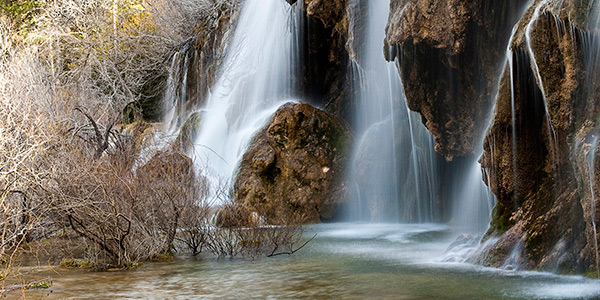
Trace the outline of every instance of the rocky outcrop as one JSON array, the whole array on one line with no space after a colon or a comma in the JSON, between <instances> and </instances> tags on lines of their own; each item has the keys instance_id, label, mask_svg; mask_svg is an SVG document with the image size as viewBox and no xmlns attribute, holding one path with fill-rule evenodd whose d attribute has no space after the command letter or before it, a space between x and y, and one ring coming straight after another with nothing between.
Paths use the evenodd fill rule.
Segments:
<instances>
[{"instance_id":1,"label":"rocky outcrop","mask_svg":"<svg viewBox=\"0 0 600 300\"><path fill-rule=\"evenodd\" d=\"M187 80L193 80L188 83L188 90L187 94L190 99L204 99L208 90L212 87L215 79L216 73L224 58L228 43L233 35L233 28L239 14L240 0L222 2L221 6L213 9L211 14L197 27L193 47L194 53L189 54L192 61L189 65L193 67L192 74L187 75Z\"/></svg>"},{"instance_id":2,"label":"rocky outcrop","mask_svg":"<svg viewBox=\"0 0 600 300\"><path fill-rule=\"evenodd\" d=\"M499 238L476 261L501 267L517 250L520 264L526 267L567 273L597 271L597 246L594 226L598 221L597 208L599 204L597 196L599 189L596 139L598 135L598 116L600 112L600 77L597 73L599 52L598 35L589 29L591 23L580 15L589 8L581 1L536 1L517 25L510 46L509 60L501 78L494 119L484 144L485 152L481 162L489 176L488 184L498 199L488 237Z\"/></svg>"},{"instance_id":3,"label":"rocky outcrop","mask_svg":"<svg viewBox=\"0 0 600 300\"><path fill-rule=\"evenodd\" d=\"M448 159L473 153L487 126L499 75L504 59L504 54L513 24L517 21L527 0L494 0L490 1L474 0L445 0L441 1L427 0L391 0L390 15L386 32L386 56L388 60L396 59L402 78L405 92L410 109L421 113L424 123L436 139L436 150Z\"/></svg>"},{"instance_id":4,"label":"rocky outcrop","mask_svg":"<svg viewBox=\"0 0 600 300\"><path fill-rule=\"evenodd\" d=\"M346 46L348 37L347 0L304 0L306 18L303 30L305 36L303 46L303 53L300 64L301 68L301 77L299 81L304 99L317 106L324 108L328 111L346 117L350 114L348 101L346 101L345 94L348 88L348 81L346 77L349 56Z\"/></svg>"},{"instance_id":5,"label":"rocky outcrop","mask_svg":"<svg viewBox=\"0 0 600 300\"><path fill-rule=\"evenodd\" d=\"M164 114L166 109L170 104L163 105L162 101L167 97L174 101L175 111L179 115L200 105L215 79L216 72L223 59L239 10L238 0L224 3L219 7L215 7L203 18L203 22L199 23L195 30L194 36L177 47L171 54L170 61L165 61L166 68L154 70L148 74L144 81L148 83L134 93L140 96L140 99L127 105L123 112L125 123L131 123L139 119L151 122L158 122Z\"/></svg>"},{"instance_id":6,"label":"rocky outcrop","mask_svg":"<svg viewBox=\"0 0 600 300\"><path fill-rule=\"evenodd\" d=\"M344 180L344 173L349 157L349 149L351 141L351 134L344 120L306 104L293 104L289 103L280 108L264 129L257 133L243 157L235 181L235 201L247 209L264 217L270 223L279 223L283 220L292 220L299 217L306 222L317 222L333 218L337 207L345 201L348 187Z\"/></svg>"}]
</instances>

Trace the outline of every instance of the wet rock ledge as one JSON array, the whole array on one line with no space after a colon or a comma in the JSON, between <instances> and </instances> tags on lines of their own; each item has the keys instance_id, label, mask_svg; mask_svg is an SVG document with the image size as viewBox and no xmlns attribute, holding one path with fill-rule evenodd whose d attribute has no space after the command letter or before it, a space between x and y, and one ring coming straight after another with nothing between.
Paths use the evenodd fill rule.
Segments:
<instances>
[{"instance_id":1,"label":"wet rock ledge","mask_svg":"<svg viewBox=\"0 0 600 300\"><path fill-rule=\"evenodd\" d=\"M504 61L504 53L513 25L518 21L527 0L441 0L392 0L386 35L386 58L391 61L396 59L402 79L409 108L421 114L423 122L436 139L436 150L449 161L455 157L469 155L475 151L488 124L499 75Z\"/></svg>"}]
</instances>

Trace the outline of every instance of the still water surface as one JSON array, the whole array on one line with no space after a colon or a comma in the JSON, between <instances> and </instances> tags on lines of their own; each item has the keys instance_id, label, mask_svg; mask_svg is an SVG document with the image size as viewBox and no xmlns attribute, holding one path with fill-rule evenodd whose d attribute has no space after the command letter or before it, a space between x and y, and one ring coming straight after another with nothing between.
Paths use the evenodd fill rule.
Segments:
<instances>
[{"instance_id":1,"label":"still water surface","mask_svg":"<svg viewBox=\"0 0 600 300\"><path fill-rule=\"evenodd\" d=\"M479 267L467 264L442 262L445 250L454 237L447 226L434 224L325 224L307 227L306 236L311 236L317 233L317 237L301 251L293 255L253 260L231 259L180 259L166 263L150 263L139 269L127 272L109 272L101 273L59 269L53 275L53 284L51 289L44 291L45 299L600 299L600 281L574 276L559 276L546 273L511 271Z\"/></svg>"}]
</instances>

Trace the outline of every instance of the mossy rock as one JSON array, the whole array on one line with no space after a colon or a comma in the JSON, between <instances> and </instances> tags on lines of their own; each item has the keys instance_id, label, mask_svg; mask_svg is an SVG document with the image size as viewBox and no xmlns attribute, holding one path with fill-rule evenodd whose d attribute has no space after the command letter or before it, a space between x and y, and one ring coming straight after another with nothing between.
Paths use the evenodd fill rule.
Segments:
<instances>
[{"instance_id":1,"label":"mossy rock","mask_svg":"<svg viewBox=\"0 0 600 300\"><path fill-rule=\"evenodd\" d=\"M310 223L320 222L334 217L337 207L346 201L349 184L345 182L345 169L348 164L349 152L352 136L347 123L342 119L307 104L296 104L288 103L279 109L264 128L254 137L240 164L234 185L235 199L237 203L265 218L270 223L281 224L287 220L298 219Z\"/></svg>"},{"instance_id":2,"label":"mossy rock","mask_svg":"<svg viewBox=\"0 0 600 300\"><path fill-rule=\"evenodd\" d=\"M90 260L78 259L63 259L60 263L60 267L71 269L90 269L94 267L94 264L89 261Z\"/></svg>"}]
</instances>

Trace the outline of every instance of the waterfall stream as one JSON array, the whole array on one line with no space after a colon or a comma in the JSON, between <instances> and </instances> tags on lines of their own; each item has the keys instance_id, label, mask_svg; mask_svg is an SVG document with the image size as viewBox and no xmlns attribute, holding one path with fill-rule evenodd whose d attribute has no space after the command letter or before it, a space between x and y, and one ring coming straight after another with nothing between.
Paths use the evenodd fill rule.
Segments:
<instances>
[{"instance_id":1,"label":"waterfall stream","mask_svg":"<svg viewBox=\"0 0 600 300\"><path fill-rule=\"evenodd\" d=\"M558 149L556 131L552 122L551 117L548 111L548 105L542 75L534 52L532 46L532 39L531 35L534 22L536 22L542 13L542 8L546 8L547 0L540 3L535 10L533 15L530 21L527 25L525 32L527 50L532 64L536 82L542 95L542 97L544 104L546 123L548 130L548 137L551 145L550 150L552 159L557 162Z\"/></svg>"},{"instance_id":2,"label":"waterfall stream","mask_svg":"<svg viewBox=\"0 0 600 300\"><path fill-rule=\"evenodd\" d=\"M592 104L599 97L598 92L595 88L599 75L597 71L600 66L600 1L592 0L589 5L587 19L587 33L581 38L583 46L585 68L587 75L585 79L586 93L587 98ZM600 120L596 120L596 128L592 135L592 142L586 158L587 169L589 176L591 212L590 216L593 232L596 274L600 278L600 262L596 216L597 205L596 201L595 192L596 183L595 168L596 153L598 146L598 131L600 127Z\"/></svg>"},{"instance_id":3,"label":"waterfall stream","mask_svg":"<svg viewBox=\"0 0 600 300\"><path fill-rule=\"evenodd\" d=\"M355 146L352 169L350 179L356 183L356 190L352 201L356 206L353 212L354 219L378 221L411 222L430 222L441 220L435 207L440 205L442 197L440 189L440 171L437 167L446 162L434 151L435 143L433 137L422 123L420 115L409 109L403 90L401 79L395 65L408 62L397 61L393 63L386 62L383 56L381 45L384 38L389 5L381 1L366 4L366 15L360 16L366 24L363 33L357 37L363 46L359 48L357 58L352 62L355 87L354 100L356 117L354 126L359 137ZM451 182L442 183L452 186L444 197L450 201L452 224L457 232L481 234L487 229L492 208L495 202L493 195L483 181L481 168L478 162L479 156L473 156L465 162L453 164L450 171ZM356 1L355 7L365 6L361 1Z\"/></svg>"},{"instance_id":4,"label":"waterfall stream","mask_svg":"<svg viewBox=\"0 0 600 300\"><path fill-rule=\"evenodd\" d=\"M194 113L198 123L194 141L193 157L196 164L210 180L214 189L222 189L227 185L254 133L259 130L282 104L292 101L295 91L292 83L293 71L299 57L298 35L301 19L301 4L290 5L281 0L249 0L244 2L234 33L214 85L209 91L201 106L196 108ZM166 122L175 127L171 131L180 130L182 125L180 118L181 112L167 115L172 119ZM176 93L175 101L185 101L186 82L184 74L180 93ZM184 65L188 64L188 56L184 55L186 60ZM177 55L173 61L181 59ZM181 65L173 63L175 67Z\"/></svg>"},{"instance_id":5,"label":"waterfall stream","mask_svg":"<svg viewBox=\"0 0 600 300\"><path fill-rule=\"evenodd\" d=\"M357 0L354 7L366 7L366 15L359 16L357 22L365 22L364 31L358 35L359 46L357 58L352 62L352 73L354 80L355 125L357 139L349 178L357 184L352 201L355 206L349 219L395 222L424 222L433 221L434 200L438 193L436 189L434 144L432 136L421 123L419 114L409 111L398 72L393 63L389 63L384 59L382 48L389 9L389 4L384 1L370 1L365 4Z\"/></svg>"},{"instance_id":6,"label":"waterfall stream","mask_svg":"<svg viewBox=\"0 0 600 300\"><path fill-rule=\"evenodd\" d=\"M591 220L594 238L596 271L600 273L600 259L598 253L598 244L596 220L595 185L595 153L597 149L598 145L598 136L594 134L593 138L592 143L590 147L588 155L586 157L586 162L588 170L589 176L589 184L591 199Z\"/></svg>"}]
</instances>

